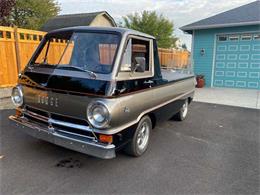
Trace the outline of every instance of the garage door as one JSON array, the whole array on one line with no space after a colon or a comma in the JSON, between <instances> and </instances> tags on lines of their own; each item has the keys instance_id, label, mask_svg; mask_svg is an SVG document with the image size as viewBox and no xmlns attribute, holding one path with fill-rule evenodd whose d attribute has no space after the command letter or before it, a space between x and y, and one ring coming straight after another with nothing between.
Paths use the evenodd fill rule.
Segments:
<instances>
[{"instance_id":1,"label":"garage door","mask_svg":"<svg viewBox=\"0 0 260 195\"><path fill-rule=\"evenodd\" d=\"M213 80L213 86L218 87L246 88L251 89L260 89L260 31L259 33L243 34L221 35L217 35L215 61Z\"/></svg>"}]
</instances>

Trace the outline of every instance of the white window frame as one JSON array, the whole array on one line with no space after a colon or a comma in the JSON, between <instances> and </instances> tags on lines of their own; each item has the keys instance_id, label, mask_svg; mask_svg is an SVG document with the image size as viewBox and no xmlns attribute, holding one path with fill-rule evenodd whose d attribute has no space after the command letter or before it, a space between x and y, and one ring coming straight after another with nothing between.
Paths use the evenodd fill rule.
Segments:
<instances>
[{"instance_id":1,"label":"white window frame","mask_svg":"<svg viewBox=\"0 0 260 195\"><path fill-rule=\"evenodd\" d=\"M228 38L229 41L239 41L239 35L229 35ZM234 38L236 39L233 39ZM231 40L232 39L234 40Z\"/></svg>"},{"instance_id":2,"label":"white window frame","mask_svg":"<svg viewBox=\"0 0 260 195\"><path fill-rule=\"evenodd\" d=\"M228 36L226 35L218 35L217 41L218 40L219 42L223 42L228 41ZM222 37L226 37L226 40L220 40L219 38Z\"/></svg>"},{"instance_id":3,"label":"white window frame","mask_svg":"<svg viewBox=\"0 0 260 195\"><path fill-rule=\"evenodd\" d=\"M260 33L258 34L254 34L253 37L254 40L260 41ZM257 37L259 38L256 38Z\"/></svg>"},{"instance_id":4,"label":"white window frame","mask_svg":"<svg viewBox=\"0 0 260 195\"><path fill-rule=\"evenodd\" d=\"M252 39L252 34L243 34L240 36L240 40L243 41L251 41ZM248 39L243 39L245 38L250 38Z\"/></svg>"}]
</instances>

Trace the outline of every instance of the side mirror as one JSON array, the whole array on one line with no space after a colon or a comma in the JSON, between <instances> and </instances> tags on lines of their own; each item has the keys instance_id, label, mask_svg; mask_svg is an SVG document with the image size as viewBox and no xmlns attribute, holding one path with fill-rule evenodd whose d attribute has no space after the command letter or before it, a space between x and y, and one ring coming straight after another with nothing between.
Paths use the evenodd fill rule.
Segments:
<instances>
[{"instance_id":1,"label":"side mirror","mask_svg":"<svg viewBox=\"0 0 260 195\"><path fill-rule=\"evenodd\" d=\"M136 62L132 68L132 72L145 72L145 69L146 61L145 57L135 57L135 62Z\"/></svg>"}]
</instances>

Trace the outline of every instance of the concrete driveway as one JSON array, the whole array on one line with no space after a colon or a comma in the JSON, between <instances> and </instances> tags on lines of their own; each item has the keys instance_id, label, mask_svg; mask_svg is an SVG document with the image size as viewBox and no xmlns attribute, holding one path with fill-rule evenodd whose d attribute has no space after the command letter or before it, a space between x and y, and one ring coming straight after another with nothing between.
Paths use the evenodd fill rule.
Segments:
<instances>
[{"instance_id":1,"label":"concrete driveway","mask_svg":"<svg viewBox=\"0 0 260 195\"><path fill-rule=\"evenodd\" d=\"M1 121L0 132L1 143L0 158L1 189L0 194L87 194L197 194L259 194L259 160L260 154L259 150L260 142L259 138L260 116L260 110L201 103L195 103L191 105L188 119L182 122L168 121L157 126L154 130L148 151L141 158L132 158L121 153L113 160L102 160L59 147L49 143L33 138L14 129L6 118L15 110L0 110Z\"/></svg>"},{"instance_id":2,"label":"concrete driveway","mask_svg":"<svg viewBox=\"0 0 260 195\"><path fill-rule=\"evenodd\" d=\"M260 90L253 90L241 89L221 88L202 88L200 89L196 88L196 92L195 94L194 101L210 103L235 106L241 107L250 108L260 109Z\"/></svg>"}]
</instances>

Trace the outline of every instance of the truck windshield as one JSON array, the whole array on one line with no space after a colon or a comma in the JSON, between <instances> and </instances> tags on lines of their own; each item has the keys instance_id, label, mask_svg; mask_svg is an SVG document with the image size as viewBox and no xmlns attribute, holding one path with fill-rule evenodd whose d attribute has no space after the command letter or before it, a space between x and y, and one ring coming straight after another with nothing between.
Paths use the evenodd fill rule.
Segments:
<instances>
[{"instance_id":1,"label":"truck windshield","mask_svg":"<svg viewBox=\"0 0 260 195\"><path fill-rule=\"evenodd\" d=\"M102 74L106 74L111 73L114 62L116 54L120 39L119 35L115 34L95 33L87 33L76 32L72 33L59 33L47 35L41 47L31 61L30 66L38 66L51 68L58 69L70 70L75 71L82 71L93 74L98 73Z\"/></svg>"}]
</instances>

